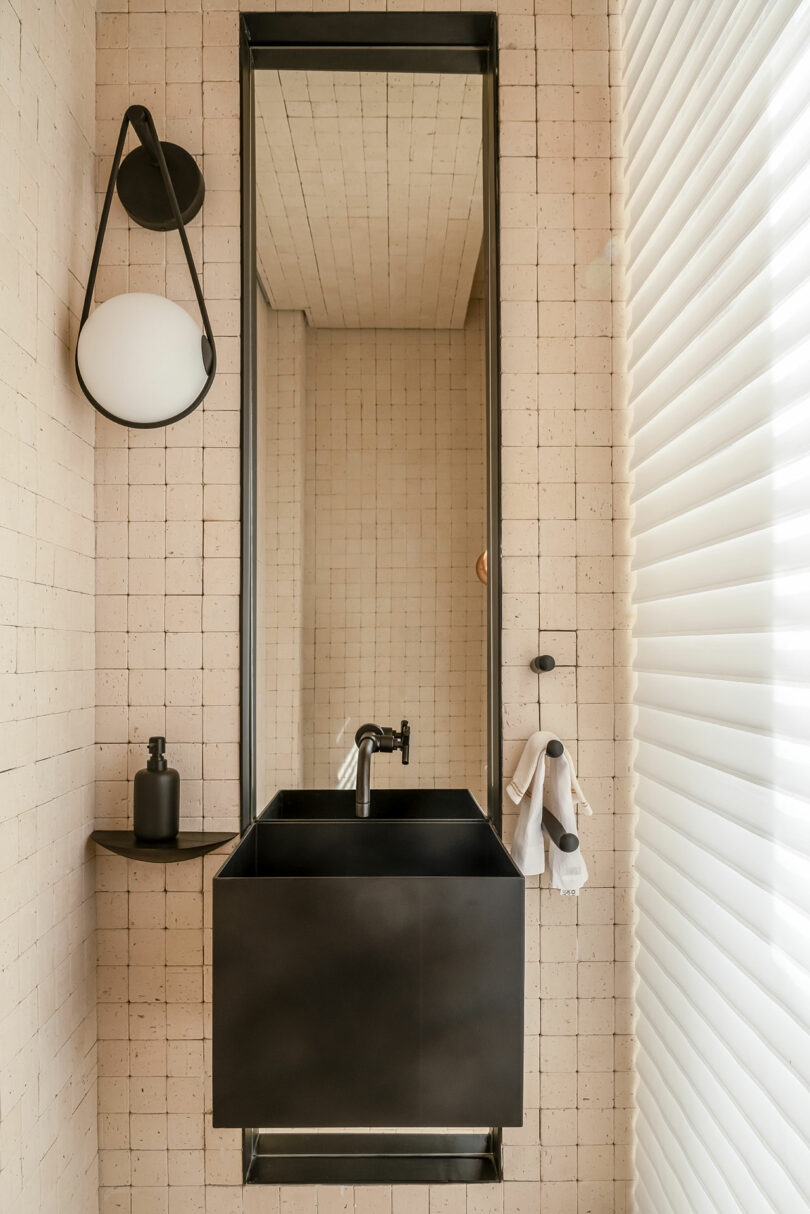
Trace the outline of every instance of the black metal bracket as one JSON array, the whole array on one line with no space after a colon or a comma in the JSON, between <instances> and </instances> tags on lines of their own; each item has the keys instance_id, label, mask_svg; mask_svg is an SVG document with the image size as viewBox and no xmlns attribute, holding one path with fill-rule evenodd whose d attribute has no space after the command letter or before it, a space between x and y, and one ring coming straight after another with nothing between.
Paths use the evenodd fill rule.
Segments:
<instances>
[{"instance_id":1,"label":"black metal bracket","mask_svg":"<svg viewBox=\"0 0 810 1214\"><path fill-rule=\"evenodd\" d=\"M245 1130L243 1153L244 1180L246 1184L353 1184L498 1183L503 1179L501 1132L497 1129L484 1134L462 1133L270 1133L253 1130Z\"/></svg>"},{"instance_id":2,"label":"black metal bracket","mask_svg":"<svg viewBox=\"0 0 810 1214\"><path fill-rule=\"evenodd\" d=\"M123 159L116 180L116 187L122 204L131 218L141 226L154 231L174 231L178 225L161 172L161 156L165 159L171 183L184 224L190 223L202 207L205 191L203 175L193 156L183 148L173 143L158 140L149 112L144 106L134 105L126 112L142 146L134 149Z\"/></svg>"},{"instance_id":3,"label":"black metal bracket","mask_svg":"<svg viewBox=\"0 0 810 1214\"><path fill-rule=\"evenodd\" d=\"M357 71L486 74L492 66L494 14L472 12L280 12L243 14L243 29L256 69L267 69ZM369 51L373 54L373 67L369 68Z\"/></svg>"},{"instance_id":4,"label":"black metal bracket","mask_svg":"<svg viewBox=\"0 0 810 1214\"><path fill-rule=\"evenodd\" d=\"M96 410L108 419L132 428L153 428L166 426L182 419L196 409L210 389L216 373L216 350L214 336L185 228L184 216L179 204L172 175L167 164L167 153L178 170L177 177L191 188L184 192L186 220L194 217L202 204L204 192L201 173L196 189L184 157L196 164L183 149L159 140L151 113L145 106L133 105L124 114L114 154L89 273L79 327L79 336L90 314L101 253L116 184L125 185L118 193L127 211L136 222L153 230L177 230L181 241L203 325L202 352L207 379L200 393L188 407L172 418L155 422L124 422L104 408L91 394L82 378L78 361L78 339L76 344L75 367L80 388ZM154 206L154 181L148 184L146 191L139 191L135 182L144 169L157 165L169 207L169 219ZM143 144L122 161L125 139L130 125ZM129 164L123 183L118 180Z\"/></svg>"}]
</instances>

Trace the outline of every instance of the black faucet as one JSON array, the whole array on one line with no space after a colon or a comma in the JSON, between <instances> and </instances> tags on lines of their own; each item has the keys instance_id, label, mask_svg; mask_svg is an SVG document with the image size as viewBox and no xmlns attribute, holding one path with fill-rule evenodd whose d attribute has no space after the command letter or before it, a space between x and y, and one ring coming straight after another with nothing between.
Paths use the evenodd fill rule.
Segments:
<instances>
[{"instance_id":1,"label":"black faucet","mask_svg":"<svg viewBox=\"0 0 810 1214\"><path fill-rule=\"evenodd\" d=\"M409 763L410 727L407 720L402 720L399 733L391 727L382 728L372 723L362 725L356 732L355 739L359 751L357 773L356 798L355 808L356 816L366 818L370 813L370 789L371 757L375 752L390 753L401 750L403 766Z\"/></svg>"}]
</instances>

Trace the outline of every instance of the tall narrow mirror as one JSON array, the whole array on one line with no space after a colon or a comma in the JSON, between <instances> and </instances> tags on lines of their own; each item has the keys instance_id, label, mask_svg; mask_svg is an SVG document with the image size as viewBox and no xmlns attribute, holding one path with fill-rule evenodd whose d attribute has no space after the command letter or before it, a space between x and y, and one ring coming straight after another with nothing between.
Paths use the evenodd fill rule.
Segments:
<instances>
[{"instance_id":1,"label":"tall narrow mirror","mask_svg":"<svg viewBox=\"0 0 810 1214\"><path fill-rule=\"evenodd\" d=\"M216 880L213 901L212 1116L217 1127L242 1127L247 1183L491 1183L502 1178L502 1128L523 1122L524 881L499 839L501 771L496 19L489 13L348 13L242 13L242 467L241 736L243 841Z\"/></svg>"},{"instance_id":2,"label":"tall narrow mirror","mask_svg":"<svg viewBox=\"0 0 810 1214\"><path fill-rule=\"evenodd\" d=\"M409 766L391 754L374 759L373 787L466 788L487 809L488 694L486 558L488 540L487 279L481 74L270 69L255 72L256 464L255 501L255 788L259 813L279 788L351 789L356 780L356 730L367 721L398 728L406 718L412 730Z\"/></svg>"}]
</instances>

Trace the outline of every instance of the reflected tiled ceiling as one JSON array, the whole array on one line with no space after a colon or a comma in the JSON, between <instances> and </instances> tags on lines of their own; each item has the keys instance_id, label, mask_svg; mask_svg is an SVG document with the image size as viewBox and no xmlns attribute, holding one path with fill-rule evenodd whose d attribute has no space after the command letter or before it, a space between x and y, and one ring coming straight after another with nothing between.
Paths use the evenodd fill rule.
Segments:
<instances>
[{"instance_id":1,"label":"reflected tiled ceiling","mask_svg":"<svg viewBox=\"0 0 810 1214\"><path fill-rule=\"evenodd\" d=\"M273 308L304 311L312 326L336 328L457 328L463 326L483 233L481 154L481 76L403 74L264 71L256 73L257 211L257 249L259 272Z\"/></svg>"}]
</instances>

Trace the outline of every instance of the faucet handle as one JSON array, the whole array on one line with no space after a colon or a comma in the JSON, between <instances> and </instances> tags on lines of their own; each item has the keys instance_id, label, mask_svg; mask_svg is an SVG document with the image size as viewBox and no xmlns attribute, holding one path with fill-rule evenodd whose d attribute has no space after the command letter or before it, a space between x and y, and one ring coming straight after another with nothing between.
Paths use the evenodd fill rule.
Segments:
<instances>
[{"instance_id":1,"label":"faucet handle","mask_svg":"<svg viewBox=\"0 0 810 1214\"><path fill-rule=\"evenodd\" d=\"M395 734L395 748L402 750L402 765L408 765L409 761L410 736L411 730L407 720L402 720L400 733Z\"/></svg>"},{"instance_id":2,"label":"faucet handle","mask_svg":"<svg viewBox=\"0 0 810 1214\"><path fill-rule=\"evenodd\" d=\"M402 751L402 764L407 765L409 761L410 727L407 720L402 720L399 733L392 727L381 728L372 724L363 725L358 730L355 736L355 740L358 747L367 738L373 738L375 742L374 750L383 753L391 753L397 750Z\"/></svg>"}]
</instances>

